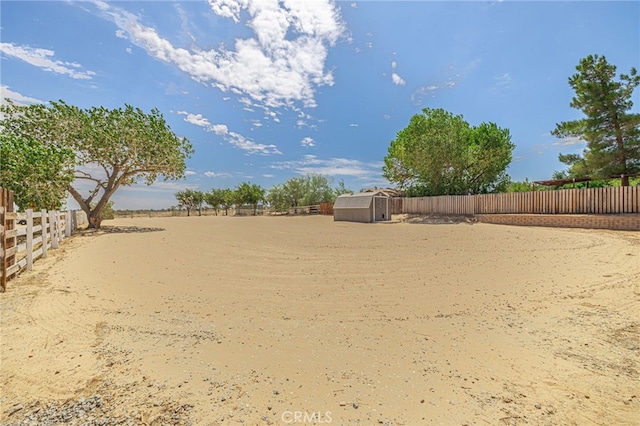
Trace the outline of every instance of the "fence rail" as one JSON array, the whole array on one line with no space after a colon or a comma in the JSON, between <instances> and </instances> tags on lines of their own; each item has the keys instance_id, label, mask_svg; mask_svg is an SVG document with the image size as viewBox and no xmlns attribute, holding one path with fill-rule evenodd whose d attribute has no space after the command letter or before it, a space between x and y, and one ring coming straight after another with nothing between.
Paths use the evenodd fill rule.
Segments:
<instances>
[{"instance_id":1,"label":"fence rail","mask_svg":"<svg viewBox=\"0 0 640 426\"><path fill-rule=\"evenodd\" d=\"M462 196L446 196L403 198L401 212L412 214L457 214L462 215L485 214L607 214L640 213L640 186L625 187L587 188L516 193L485 194ZM395 205L394 211L399 211Z\"/></svg>"},{"instance_id":2,"label":"fence rail","mask_svg":"<svg viewBox=\"0 0 640 426\"><path fill-rule=\"evenodd\" d=\"M34 211L30 209L23 213L17 213L13 211L13 193L0 187L0 292L5 292L7 281L23 270L33 270L33 264L38 258L46 258L49 250L58 248L61 240L70 236L73 231L87 222L85 212L71 211Z\"/></svg>"}]
</instances>

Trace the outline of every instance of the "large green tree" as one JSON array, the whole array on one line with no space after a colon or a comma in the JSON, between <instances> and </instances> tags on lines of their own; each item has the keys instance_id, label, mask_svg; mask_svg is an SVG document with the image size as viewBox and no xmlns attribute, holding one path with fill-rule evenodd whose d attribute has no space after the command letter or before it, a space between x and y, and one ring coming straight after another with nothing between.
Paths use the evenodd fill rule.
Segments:
<instances>
[{"instance_id":1,"label":"large green tree","mask_svg":"<svg viewBox=\"0 0 640 426\"><path fill-rule=\"evenodd\" d=\"M53 144L46 145L37 140L20 138L13 135L8 135L3 132L0 136L0 187L14 191L14 201L22 211L27 208L42 209L61 209L66 199L67 188L73 180L73 166L75 157L73 150Z\"/></svg>"},{"instance_id":2,"label":"large green tree","mask_svg":"<svg viewBox=\"0 0 640 426\"><path fill-rule=\"evenodd\" d=\"M299 201L299 205L315 205L324 202L332 202L335 198L335 189L332 187L333 179L324 175L312 173L309 173L304 176L304 196Z\"/></svg>"},{"instance_id":3,"label":"large green tree","mask_svg":"<svg viewBox=\"0 0 640 426\"><path fill-rule=\"evenodd\" d=\"M185 208L187 211L187 216L191 216L190 215L191 210L198 210L201 216L201 211L202 205L205 201L205 194L198 190L188 189L184 189L186 190L179 191L174 194L178 202L178 206Z\"/></svg>"},{"instance_id":4,"label":"large green tree","mask_svg":"<svg viewBox=\"0 0 640 426\"><path fill-rule=\"evenodd\" d=\"M266 195L266 200L273 210L280 212L286 211L292 206L290 197L288 195L284 184L278 184L271 187L268 191Z\"/></svg>"},{"instance_id":5,"label":"large green tree","mask_svg":"<svg viewBox=\"0 0 640 426\"><path fill-rule=\"evenodd\" d=\"M264 200L266 190L259 185L255 184L251 184L247 182L243 182L235 188L236 197L236 201L238 205L248 204L253 206L253 214L256 215L258 202L259 203Z\"/></svg>"},{"instance_id":6,"label":"large green tree","mask_svg":"<svg viewBox=\"0 0 640 426\"><path fill-rule=\"evenodd\" d=\"M333 182L333 178L319 174L309 173L304 176L294 177L289 179L283 183L276 185L269 189L267 196L267 200L271 206L277 211L285 211L292 207L314 205L324 202L332 202L339 195L346 192L351 192L345 186L342 180L336 188L332 186Z\"/></svg>"},{"instance_id":7,"label":"large green tree","mask_svg":"<svg viewBox=\"0 0 640 426\"><path fill-rule=\"evenodd\" d=\"M188 139L176 137L157 108L148 113L127 104L124 108L110 109L99 107L82 109L60 102L50 102L50 106L39 104L25 106L9 103L0 108L3 115L0 129L4 137L38 141L46 146L55 146L69 148L75 153L74 182L67 189L88 217L90 227L99 228L101 223L101 212L118 188L142 181L150 185L161 175L165 180L183 178L186 167L184 160L194 152ZM89 187L87 196L82 193Z\"/></svg>"},{"instance_id":8,"label":"large green tree","mask_svg":"<svg viewBox=\"0 0 640 426\"><path fill-rule=\"evenodd\" d=\"M616 78L616 66L608 63L605 56L590 55L580 60L576 68L577 72L569 78L569 83L576 93L569 105L584 112L585 117L581 119L558 123L552 133L559 138L573 137L582 139L588 143L582 154L560 154L559 160L570 166L569 175L573 177L591 177L604 179L616 176L622 176L621 182L624 187L630 184L628 175L640 172L640 114L631 113L633 92L640 82L640 78L635 68L631 68L629 75L621 74L618 82Z\"/></svg>"},{"instance_id":9,"label":"large green tree","mask_svg":"<svg viewBox=\"0 0 640 426\"><path fill-rule=\"evenodd\" d=\"M204 202L214 209L216 215L218 215L218 211L224 203L225 199L224 190L222 189L212 189L204 194Z\"/></svg>"},{"instance_id":10,"label":"large green tree","mask_svg":"<svg viewBox=\"0 0 640 426\"><path fill-rule=\"evenodd\" d=\"M505 171L511 161L514 147L508 130L500 128L495 123L483 123L478 126L470 126L461 115L456 116L442 109L424 108L421 114L414 115L405 129L401 130L390 144L383 168L385 178L394 183L411 195L458 195L497 192L503 190L510 180Z\"/></svg>"},{"instance_id":11,"label":"large green tree","mask_svg":"<svg viewBox=\"0 0 640 426\"><path fill-rule=\"evenodd\" d=\"M228 211L236 202L236 194L234 190L227 188L221 190L222 192L222 201L221 206L225 211L225 215L228 215Z\"/></svg>"}]
</instances>

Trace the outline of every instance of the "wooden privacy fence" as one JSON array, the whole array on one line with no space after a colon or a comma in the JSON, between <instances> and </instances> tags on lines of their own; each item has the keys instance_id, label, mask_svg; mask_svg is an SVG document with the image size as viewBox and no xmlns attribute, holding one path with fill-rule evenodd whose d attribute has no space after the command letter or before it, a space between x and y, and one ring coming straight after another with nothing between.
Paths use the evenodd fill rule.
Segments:
<instances>
[{"instance_id":1,"label":"wooden privacy fence","mask_svg":"<svg viewBox=\"0 0 640 426\"><path fill-rule=\"evenodd\" d=\"M462 196L446 196L402 198L402 213L423 214L453 214L462 215L485 214L609 214L640 213L640 186L589 188L511 193L485 194Z\"/></svg>"},{"instance_id":2,"label":"wooden privacy fence","mask_svg":"<svg viewBox=\"0 0 640 426\"><path fill-rule=\"evenodd\" d=\"M13 194L6 190L0 188L0 200L4 205L0 205L0 244L0 291L5 292L7 281L24 269L32 270L33 264L37 259L47 257L49 249L57 249L62 238L69 237L74 230L87 223L86 214L76 211L34 211L30 209L23 213L17 213L13 211Z\"/></svg>"}]
</instances>

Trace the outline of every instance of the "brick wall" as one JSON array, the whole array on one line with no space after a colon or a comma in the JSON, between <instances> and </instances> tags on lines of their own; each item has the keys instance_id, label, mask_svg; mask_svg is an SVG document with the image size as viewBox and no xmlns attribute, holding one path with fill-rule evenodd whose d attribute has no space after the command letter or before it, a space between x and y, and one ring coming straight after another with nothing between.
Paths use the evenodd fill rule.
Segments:
<instances>
[{"instance_id":1,"label":"brick wall","mask_svg":"<svg viewBox=\"0 0 640 426\"><path fill-rule=\"evenodd\" d=\"M576 228L606 229L623 230L636 230L640 231L640 214L623 214L593 215L558 215L530 214L480 214L475 216L479 222L487 223L513 225Z\"/></svg>"}]
</instances>

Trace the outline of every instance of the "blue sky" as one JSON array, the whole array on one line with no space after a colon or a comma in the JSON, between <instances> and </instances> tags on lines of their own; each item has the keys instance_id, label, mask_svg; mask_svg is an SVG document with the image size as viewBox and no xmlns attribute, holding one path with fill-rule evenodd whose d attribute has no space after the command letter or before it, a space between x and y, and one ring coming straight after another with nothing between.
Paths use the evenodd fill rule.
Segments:
<instances>
[{"instance_id":1,"label":"blue sky","mask_svg":"<svg viewBox=\"0 0 640 426\"><path fill-rule=\"evenodd\" d=\"M307 172L327 174L355 190L375 186L390 186L380 174L390 140L424 107L441 108L462 116L473 125L491 121L510 130L516 148L509 172L513 180L542 180L564 167L557 159L558 153L580 152L585 144L575 140L558 140L549 134L557 122L579 118L582 113L569 107L573 93L567 81L581 58L591 54L602 54L624 74L632 67L640 68L640 1L589 2L515 1L484 2L279 0L254 0L74 2L66 1L2 1L0 55L2 95L23 103L62 100L80 107L102 106L114 108L130 104L148 111L157 106L176 134L187 137L195 147L185 180L122 188L113 198L116 208L162 208L176 204L173 193L186 187L204 189L232 187L246 180L268 187ZM638 110L640 99L636 92L634 110Z\"/></svg>"}]
</instances>

